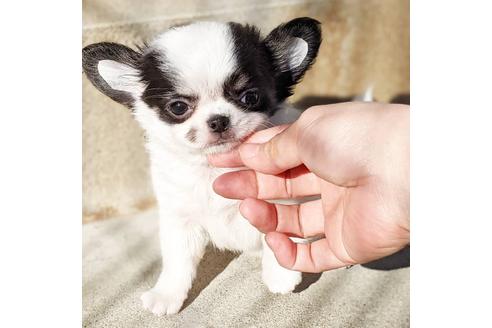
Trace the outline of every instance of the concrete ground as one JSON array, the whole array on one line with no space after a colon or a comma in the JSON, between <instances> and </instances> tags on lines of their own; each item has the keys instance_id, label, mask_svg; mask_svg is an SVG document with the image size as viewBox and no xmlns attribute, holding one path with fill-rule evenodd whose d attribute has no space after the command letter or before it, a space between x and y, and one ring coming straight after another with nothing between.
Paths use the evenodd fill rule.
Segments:
<instances>
[{"instance_id":1,"label":"concrete ground","mask_svg":"<svg viewBox=\"0 0 492 328\"><path fill-rule=\"evenodd\" d=\"M197 278L181 312L171 316L157 317L142 309L139 298L142 292L151 287L157 279L161 267L158 240L158 228L157 211L151 210L132 217L110 219L83 225L83 327L94 327L241 327L409 327L409 268L389 269L383 264L376 263L368 268L360 266L318 274L306 274L301 284L294 293L287 295L270 294L261 281L259 259L251 257L209 249L199 268Z\"/></svg>"}]
</instances>

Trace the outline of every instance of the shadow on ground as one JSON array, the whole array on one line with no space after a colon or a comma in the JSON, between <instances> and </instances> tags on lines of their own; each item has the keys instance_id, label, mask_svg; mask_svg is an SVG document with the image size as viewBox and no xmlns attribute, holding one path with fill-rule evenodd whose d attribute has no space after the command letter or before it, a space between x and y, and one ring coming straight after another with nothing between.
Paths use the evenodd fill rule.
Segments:
<instances>
[{"instance_id":1,"label":"shadow on ground","mask_svg":"<svg viewBox=\"0 0 492 328\"><path fill-rule=\"evenodd\" d=\"M378 270L382 270L386 271L399 269L411 266L410 265L410 247L409 245L396 253L378 260L367 263L361 265L364 267L369 269ZM300 293L309 288L313 284L317 282L321 277L323 273L302 273L302 282L295 288L294 293Z\"/></svg>"},{"instance_id":2,"label":"shadow on ground","mask_svg":"<svg viewBox=\"0 0 492 328\"><path fill-rule=\"evenodd\" d=\"M205 254L200 263L197 269L197 274L187 298L184 303L182 309L184 309L192 303L199 295L211 282L216 276L223 272L232 260L236 258L239 254L228 251L221 251L209 246L206 250Z\"/></svg>"},{"instance_id":3,"label":"shadow on ground","mask_svg":"<svg viewBox=\"0 0 492 328\"><path fill-rule=\"evenodd\" d=\"M293 292L294 293L299 293L307 289L313 284L317 282L321 277L323 273L302 273L302 280L300 284L296 286L296 287Z\"/></svg>"},{"instance_id":4,"label":"shadow on ground","mask_svg":"<svg viewBox=\"0 0 492 328\"><path fill-rule=\"evenodd\" d=\"M398 252L391 255L378 260L367 263L362 265L363 267L371 269L380 270L392 270L411 266L410 265L410 247L409 245L404 248Z\"/></svg>"}]
</instances>

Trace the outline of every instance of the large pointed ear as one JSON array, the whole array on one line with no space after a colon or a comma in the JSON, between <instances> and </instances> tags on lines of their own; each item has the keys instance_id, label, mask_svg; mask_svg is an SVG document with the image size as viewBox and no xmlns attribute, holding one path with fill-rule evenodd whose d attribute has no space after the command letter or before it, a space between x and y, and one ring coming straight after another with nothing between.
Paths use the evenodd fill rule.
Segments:
<instances>
[{"instance_id":1,"label":"large pointed ear","mask_svg":"<svg viewBox=\"0 0 492 328\"><path fill-rule=\"evenodd\" d=\"M103 42L87 46L83 50L83 69L86 75L93 85L103 93L112 99L129 107L131 107L135 100L143 93L145 86L140 77L139 65L141 54L127 47L120 44Z\"/></svg>"},{"instance_id":2,"label":"large pointed ear","mask_svg":"<svg viewBox=\"0 0 492 328\"><path fill-rule=\"evenodd\" d=\"M320 22L314 19L305 17L301 18L297 18L277 27L265 38L264 43L271 53L276 74L277 92L277 96L279 100L283 100L292 94L292 89L302 78L304 74L310 67L313 63L317 55L321 42L321 35Z\"/></svg>"}]
</instances>

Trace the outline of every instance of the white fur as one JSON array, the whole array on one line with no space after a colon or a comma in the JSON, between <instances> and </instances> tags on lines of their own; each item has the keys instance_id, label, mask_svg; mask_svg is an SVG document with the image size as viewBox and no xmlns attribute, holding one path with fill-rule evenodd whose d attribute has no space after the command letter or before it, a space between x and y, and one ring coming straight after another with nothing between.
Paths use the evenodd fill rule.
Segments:
<instances>
[{"instance_id":1,"label":"white fur","mask_svg":"<svg viewBox=\"0 0 492 328\"><path fill-rule=\"evenodd\" d=\"M150 135L147 146L151 159L152 179L160 211L161 251L163 260L163 270L159 279L154 288L142 295L143 306L156 314L170 314L178 312L186 297L196 273L196 268L203 254L206 245L210 240L217 248L245 252L257 252L262 250L262 235L239 214L238 201L226 199L216 195L212 188L212 184L215 178L228 170L210 167L203 153L194 153L185 148L176 146L177 135L170 132L168 140L163 140L166 134ZM286 293L293 290L300 280L301 273L287 270L279 266L267 245L263 250L263 279L272 292ZM143 123L150 116L142 109L136 111L137 119L146 126L161 124L155 117ZM171 132L172 128L167 127Z\"/></svg>"},{"instance_id":2,"label":"white fur","mask_svg":"<svg viewBox=\"0 0 492 328\"><path fill-rule=\"evenodd\" d=\"M139 71L127 65L111 60L102 60L98 62L98 71L101 76L108 84L112 88L116 90L129 92L134 94L143 92L145 86L140 82L139 75Z\"/></svg>"},{"instance_id":3,"label":"white fur","mask_svg":"<svg viewBox=\"0 0 492 328\"><path fill-rule=\"evenodd\" d=\"M292 42L289 46L289 66L290 70L291 70L297 67L302 63L306 56L308 52L308 45L306 41L300 38L296 37L295 39L294 37Z\"/></svg>"},{"instance_id":4,"label":"white fur","mask_svg":"<svg viewBox=\"0 0 492 328\"><path fill-rule=\"evenodd\" d=\"M171 125L159 120L158 115L142 101L136 101L134 108L135 118L145 130L148 138L147 149L150 155L152 180L160 212L160 230L162 261L162 272L154 288L142 295L143 306L157 315L177 313L186 298L196 273L196 269L206 246L210 242L220 249L257 253L263 249L262 264L264 282L272 292L285 293L293 290L300 281L301 273L284 269L277 262L270 249L262 242L263 236L242 217L238 210L238 201L226 199L216 194L212 189L214 179L228 170L213 168L207 163L206 153L224 151L235 146L240 140L256 130L263 128L267 122L266 114L245 112L225 100L219 91L228 75L237 67L233 52L230 32L226 24L204 22L173 29L163 34L152 45L153 49L162 49L178 77L180 93L199 93L199 102L192 116L183 123ZM229 114L236 141L229 144L211 147L207 146L214 138L206 124L207 119L214 114ZM195 143L188 140L185 135L193 127L197 132ZM132 90L137 100L141 91L137 88ZM111 80L111 76L111 72L105 75ZM170 69L164 66L163 71Z\"/></svg>"},{"instance_id":5,"label":"white fur","mask_svg":"<svg viewBox=\"0 0 492 328\"><path fill-rule=\"evenodd\" d=\"M223 82L234 68L236 64L233 54L233 44L229 30L226 24L214 22L198 22L193 24L171 29L156 39L152 46L165 52L167 60L173 63L173 67L178 69L179 80L187 83L179 85L181 93L187 94L193 92L203 95L208 95L212 97L217 94L221 90ZM204 58L208 59L204 64ZM162 69L166 70L166 66Z\"/></svg>"}]
</instances>

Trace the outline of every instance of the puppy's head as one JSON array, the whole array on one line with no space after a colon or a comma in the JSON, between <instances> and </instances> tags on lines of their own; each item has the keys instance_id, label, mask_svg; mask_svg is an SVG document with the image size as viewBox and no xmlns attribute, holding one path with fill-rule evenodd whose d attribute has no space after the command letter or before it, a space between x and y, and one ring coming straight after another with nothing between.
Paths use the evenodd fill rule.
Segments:
<instances>
[{"instance_id":1,"label":"puppy's head","mask_svg":"<svg viewBox=\"0 0 492 328\"><path fill-rule=\"evenodd\" d=\"M292 94L292 90L315 59L321 42L321 33L318 21L308 18L298 18L279 26L263 39L257 28L252 26L233 23L200 22L170 29L138 52L120 44L110 43L100 43L89 45L83 49L83 68L90 81L101 91L112 99L129 107L150 138L177 147L205 153L226 151L233 147L252 132L261 128L282 102Z\"/></svg>"}]
</instances>

